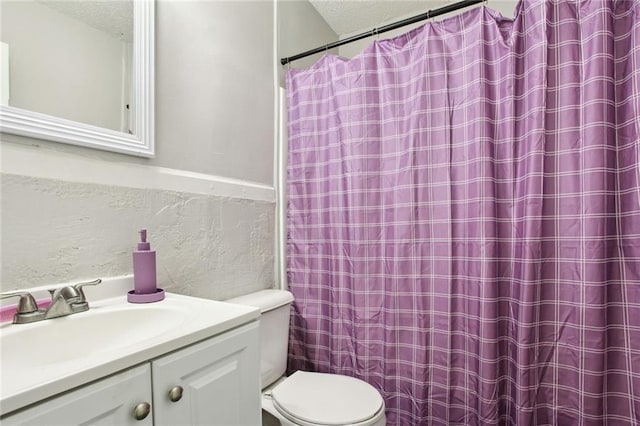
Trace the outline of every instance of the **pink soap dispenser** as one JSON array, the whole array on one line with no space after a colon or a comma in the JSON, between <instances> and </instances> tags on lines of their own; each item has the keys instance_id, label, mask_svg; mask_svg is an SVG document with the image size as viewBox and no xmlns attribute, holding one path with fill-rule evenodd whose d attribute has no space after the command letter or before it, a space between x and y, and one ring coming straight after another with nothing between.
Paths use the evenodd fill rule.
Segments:
<instances>
[{"instance_id":1,"label":"pink soap dispenser","mask_svg":"<svg viewBox=\"0 0 640 426\"><path fill-rule=\"evenodd\" d=\"M156 252L150 248L150 244L147 240L147 230L143 229L139 231L141 241L137 244L137 250L133 252L134 290L129 291L127 297L128 301L132 303L146 303L159 301L164 299L165 295L163 290L156 287Z\"/></svg>"}]
</instances>

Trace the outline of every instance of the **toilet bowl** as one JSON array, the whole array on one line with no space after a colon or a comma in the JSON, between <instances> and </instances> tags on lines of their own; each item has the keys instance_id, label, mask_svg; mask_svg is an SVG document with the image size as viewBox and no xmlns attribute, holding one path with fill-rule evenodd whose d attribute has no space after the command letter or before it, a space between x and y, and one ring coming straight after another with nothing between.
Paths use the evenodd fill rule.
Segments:
<instances>
[{"instance_id":1,"label":"toilet bowl","mask_svg":"<svg viewBox=\"0 0 640 426\"><path fill-rule=\"evenodd\" d=\"M283 426L385 426L386 422L384 402L379 392L371 385L359 379L343 375L301 371L297 371L289 376L285 376L289 329L289 316L293 296L290 292L279 290L263 290L258 292L228 300L228 302L257 307L261 309L260 325L261 349L262 408L269 414L269 419Z\"/></svg>"},{"instance_id":2,"label":"toilet bowl","mask_svg":"<svg viewBox=\"0 0 640 426\"><path fill-rule=\"evenodd\" d=\"M263 408L279 420L281 425L290 426L295 425L306 426L329 425L379 426L385 425L384 404L382 398L375 388L363 381L347 376L331 374L297 371L290 376L277 382L277 385L263 392Z\"/></svg>"}]
</instances>

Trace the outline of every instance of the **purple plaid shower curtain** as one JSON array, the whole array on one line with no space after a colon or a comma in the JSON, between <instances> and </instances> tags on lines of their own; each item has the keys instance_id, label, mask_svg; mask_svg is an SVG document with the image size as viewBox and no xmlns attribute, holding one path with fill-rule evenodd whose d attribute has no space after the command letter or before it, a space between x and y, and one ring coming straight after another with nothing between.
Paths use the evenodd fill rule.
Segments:
<instances>
[{"instance_id":1,"label":"purple plaid shower curtain","mask_svg":"<svg viewBox=\"0 0 640 426\"><path fill-rule=\"evenodd\" d=\"M547 1L521 1L512 21L485 7L477 8L439 22L430 22L397 38L375 42L352 60L327 55L310 69L289 71L287 78L289 143L287 242L288 282L296 300L293 308L289 368L345 374L364 379L383 393L390 425L619 425L640 422L640 0Z\"/></svg>"}]
</instances>

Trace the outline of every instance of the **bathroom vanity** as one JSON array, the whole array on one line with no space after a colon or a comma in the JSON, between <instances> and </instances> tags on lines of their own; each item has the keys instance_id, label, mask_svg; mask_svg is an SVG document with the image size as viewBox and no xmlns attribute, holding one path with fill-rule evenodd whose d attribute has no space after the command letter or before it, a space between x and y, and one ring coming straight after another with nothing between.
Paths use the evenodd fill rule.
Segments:
<instances>
[{"instance_id":1,"label":"bathroom vanity","mask_svg":"<svg viewBox=\"0 0 640 426\"><path fill-rule=\"evenodd\" d=\"M129 304L124 296L107 298L93 302L89 311L72 316L23 325L4 323L0 326L0 344L3 348L0 404L2 425L37 424L75 424L164 425L187 424L230 425L252 425L261 423L258 320L260 311L253 308L177 295L168 293L165 301L148 304Z\"/></svg>"}]
</instances>

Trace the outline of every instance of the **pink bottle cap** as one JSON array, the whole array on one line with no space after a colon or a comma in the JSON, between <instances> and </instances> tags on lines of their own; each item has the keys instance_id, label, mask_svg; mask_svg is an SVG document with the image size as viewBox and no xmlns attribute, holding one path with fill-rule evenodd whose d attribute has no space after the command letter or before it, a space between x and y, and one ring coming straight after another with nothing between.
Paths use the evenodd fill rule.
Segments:
<instances>
[{"instance_id":1,"label":"pink bottle cap","mask_svg":"<svg viewBox=\"0 0 640 426\"><path fill-rule=\"evenodd\" d=\"M150 244L147 240L147 229L143 229L139 231L141 242L138 243L137 247L138 251L149 251L150 249Z\"/></svg>"}]
</instances>

